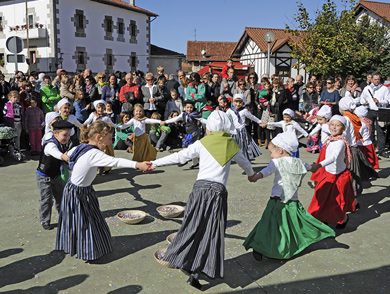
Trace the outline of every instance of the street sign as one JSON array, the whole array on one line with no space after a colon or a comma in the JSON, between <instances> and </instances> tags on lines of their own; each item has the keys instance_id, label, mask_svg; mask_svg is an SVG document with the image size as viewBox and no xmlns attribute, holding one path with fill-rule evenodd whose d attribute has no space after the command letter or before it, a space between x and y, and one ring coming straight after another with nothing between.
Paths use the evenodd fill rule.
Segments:
<instances>
[{"instance_id":1,"label":"street sign","mask_svg":"<svg viewBox=\"0 0 390 294\"><path fill-rule=\"evenodd\" d=\"M23 44L23 40L20 37L14 36L10 37L6 40L6 47L11 53L15 53L16 54L22 52L22 51L24 48Z\"/></svg>"}]
</instances>

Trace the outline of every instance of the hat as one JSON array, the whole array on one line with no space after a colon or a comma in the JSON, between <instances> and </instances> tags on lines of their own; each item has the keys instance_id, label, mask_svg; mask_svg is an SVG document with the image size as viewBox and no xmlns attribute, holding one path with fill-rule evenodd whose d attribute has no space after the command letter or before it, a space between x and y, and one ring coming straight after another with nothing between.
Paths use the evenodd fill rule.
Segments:
<instances>
[{"instance_id":1,"label":"hat","mask_svg":"<svg viewBox=\"0 0 390 294\"><path fill-rule=\"evenodd\" d=\"M246 97L245 95L241 93L242 94L234 94L233 99L234 102L236 99L241 99L245 105L246 101Z\"/></svg>"},{"instance_id":2,"label":"hat","mask_svg":"<svg viewBox=\"0 0 390 294\"><path fill-rule=\"evenodd\" d=\"M45 75L44 73L40 73L38 76L39 79L42 80L43 80L43 79Z\"/></svg>"},{"instance_id":3,"label":"hat","mask_svg":"<svg viewBox=\"0 0 390 294\"><path fill-rule=\"evenodd\" d=\"M296 136L292 136L291 133L286 132L278 134L275 138L274 137L271 141L274 145L281 148L287 152L291 155L293 152L297 152L299 144L299 143Z\"/></svg>"},{"instance_id":4,"label":"hat","mask_svg":"<svg viewBox=\"0 0 390 294\"><path fill-rule=\"evenodd\" d=\"M339 107L341 110L348 111L354 110L356 108L356 104L352 98L348 97L343 97L339 102Z\"/></svg>"},{"instance_id":5,"label":"hat","mask_svg":"<svg viewBox=\"0 0 390 294\"><path fill-rule=\"evenodd\" d=\"M259 98L259 102L262 103L269 101L265 98Z\"/></svg>"},{"instance_id":6,"label":"hat","mask_svg":"<svg viewBox=\"0 0 390 294\"><path fill-rule=\"evenodd\" d=\"M284 110L282 114L284 115L288 115L293 118L295 114L294 111L288 108Z\"/></svg>"},{"instance_id":7,"label":"hat","mask_svg":"<svg viewBox=\"0 0 390 294\"><path fill-rule=\"evenodd\" d=\"M189 100L184 100L183 105L184 106L188 104L195 105L195 101Z\"/></svg>"},{"instance_id":8,"label":"hat","mask_svg":"<svg viewBox=\"0 0 390 294\"><path fill-rule=\"evenodd\" d=\"M222 111L216 110L211 113L207 119L206 126L207 129L212 132L215 131L219 131L226 132L232 134L236 134L236 130L233 124L226 113Z\"/></svg>"},{"instance_id":9,"label":"hat","mask_svg":"<svg viewBox=\"0 0 390 294\"><path fill-rule=\"evenodd\" d=\"M75 126L71 123L70 123L67 121L61 119L57 121L52 124L53 130L60 130L69 129L69 130L73 128Z\"/></svg>"},{"instance_id":10,"label":"hat","mask_svg":"<svg viewBox=\"0 0 390 294\"><path fill-rule=\"evenodd\" d=\"M366 117L368 112L368 111L367 107L363 106L361 106L357 107L354 111L354 112L359 118Z\"/></svg>"},{"instance_id":11,"label":"hat","mask_svg":"<svg viewBox=\"0 0 390 294\"><path fill-rule=\"evenodd\" d=\"M55 118L60 117L62 116L57 112L48 112L45 117L45 133L49 131L50 129L50 124Z\"/></svg>"},{"instance_id":12,"label":"hat","mask_svg":"<svg viewBox=\"0 0 390 294\"><path fill-rule=\"evenodd\" d=\"M343 116L339 115L334 115L330 120L330 124L333 120L337 120L339 121L346 127L347 122L345 118Z\"/></svg>"},{"instance_id":13,"label":"hat","mask_svg":"<svg viewBox=\"0 0 390 294\"><path fill-rule=\"evenodd\" d=\"M57 107L59 111L63 105L67 104L71 105L71 104L68 99L62 98L64 99L62 99L57 103Z\"/></svg>"},{"instance_id":14,"label":"hat","mask_svg":"<svg viewBox=\"0 0 390 294\"><path fill-rule=\"evenodd\" d=\"M102 100L97 100L93 102L93 105L96 110L98 104L103 104L104 105L107 103L105 101L101 99Z\"/></svg>"},{"instance_id":15,"label":"hat","mask_svg":"<svg viewBox=\"0 0 390 294\"><path fill-rule=\"evenodd\" d=\"M323 117L327 119L330 119L332 116L332 110L330 106L326 105L322 106L320 110L315 114L318 116Z\"/></svg>"}]
</instances>

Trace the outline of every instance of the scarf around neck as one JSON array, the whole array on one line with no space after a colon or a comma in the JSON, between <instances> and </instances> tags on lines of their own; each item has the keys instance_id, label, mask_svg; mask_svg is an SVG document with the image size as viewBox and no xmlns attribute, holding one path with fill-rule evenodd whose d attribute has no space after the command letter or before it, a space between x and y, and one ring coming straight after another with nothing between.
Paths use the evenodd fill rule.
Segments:
<instances>
[{"instance_id":1,"label":"scarf around neck","mask_svg":"<svg viewBox=\"0 0 390 294\"><path fill-rule=\"evenodd\" d=\"M344 161L347 167L348 167L351 160L352 155L351 154L351 148L348 142L342 135L338 135L336 136L330 135L326 141L324 142L323 146L327 146L329 142L331 142L339 140L343 141L345 144L345 156Z\"/></svg>"},{"instance_id":2,"label":"scarf around neck","mask_svg":"<svg viewBox=\"0 0 390 294\"><path fill-rule=\"evenodd\" d=\"M360 130L362 126L361 122L358 116L355 115L355 114L348 111L346 112L345 112L343 116L345 116L349 118L353 125L354 129L354 134L357 140L358 140L362 141L362 137L360 133Z\"/></svg>"},{"instance_id":3,"label":"scarf around neck","mask_svg":"<svg viewBox=\"0 0 390 294\"><path fill-rule=\"evenodd\" d=\"M186 119L191 122L194 123L195 123L195 120L200 118L202 117L198 110L194 110L194 111L190 113L190 114L185 111L183 112Z\"/></svg>"},{"instance_id":4,"label":"scarf around neck","mask_svg":"<svg viewBox=\"0 0 390 294\"><path fill-rule=\"evenodd\" d=\"M79 144L69 158L69 166L68 168L72 171L77 160L88 151L92 149L98 149L98 147L93 145L85 144Z\"/></svg>"},{"instance_id":5,"label":"scarf around neck","mask_svg":"<svg viewBox=\"0 0 390 294\"><path fill-rule=\"evenodd\" d=\"M242 120L240 115L239 114L240 111L246 108L244 107L246 106L243 106L238 109L234 108L236 107L231 107L231 109L236 115L238 119L238 121L240 124Z\"/></svg>"},{"instance_id":6,"label":"scarf around neck","mask_svg":"<svg viewBox=\"0 0 390 294\"><path fill-rule=\"evenodd\" d=\"M226 165L237 153L240 149L238 145L229 133L223 132L213 131L208 135L204 137L200 141L201 143L213 157L222 167Z\"/></svg>"},{"instance_id":7,"label":"scarf around neck","mask_svg":"<svg viewBox=\"0 0 390 294\"><path fill-rule=\"evenodd\" d=\"M287 159L282 157L278 159L278 165L283 184L283 192L281 196L281 202L285 203L289 201L294 196L301 184L303 178L307 172L307 169L299 158L291 157L292 161L291 163Z\"/></svg>"}]
</instances>

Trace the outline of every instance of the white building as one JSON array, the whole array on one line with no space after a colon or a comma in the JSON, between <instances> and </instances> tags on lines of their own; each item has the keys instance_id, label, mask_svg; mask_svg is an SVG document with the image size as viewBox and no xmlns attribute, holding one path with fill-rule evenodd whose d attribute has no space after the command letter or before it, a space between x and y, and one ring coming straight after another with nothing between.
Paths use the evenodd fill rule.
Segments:
<instances>
[{"instance_id":1,"label":"white building","mask_svg":"<svg viewBox=\"0 0 390 294\"><path fill-rule=\"evenodd\" d=\"M299 60L295 59L291 56L292 49L287 42L294 40L294 36L288 34L282 29L274 29L260 28L246 27L243 34L237 43L231 55L233 58L239 58L242 64L254 66L254 71L261 77L268 73L268 44L265 39L265 34L272 31L275 35L275 40L270 45L270 68L269 75L276 74L282 77L295 77L299 74L303 75L306 81L308 74L301 65L298 69L292 67L296 64L299 65Z\"/></svg>"},{"instance_id":2,"label":"white building","mask_svg":"<svg viewBox=\"0 0 390 294\"><path fill-rule=\"evenodd\" d=\"M6 40L13 35L23 38L24 48L19 57L24 62L18 63L18 69L24 72L28 72L28 66L23 56L30 56L31 66L30 71L49 72L55 72L57 68L62 68L69 72L76 72L90 67L94 73L99 72L127 71L139 69L145 72L149 70L150 56L150 22L158 15L134 5L134 0L127 2L118 0L30 0L27 4L27 11L29 28L29 54L27 50L27 29L21 26L26 25L26 7L25 0L0 1L0 58L6 61L0 69L4 73L12 74L16 69L11 54L6 47Z\"/></svg>"}]
</instances>

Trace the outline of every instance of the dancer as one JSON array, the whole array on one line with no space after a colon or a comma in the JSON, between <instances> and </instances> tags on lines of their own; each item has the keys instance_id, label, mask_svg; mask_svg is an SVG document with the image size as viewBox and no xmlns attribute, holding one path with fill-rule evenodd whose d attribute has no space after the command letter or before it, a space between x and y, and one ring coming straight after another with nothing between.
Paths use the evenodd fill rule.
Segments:
<instances>
[{"instance_id":1,"label":"dancer","mask_svg":"<svg viewBox=\"0 0 390 294\"><path fill-rule=\"evenodd\" d=\"M321 130L320 152L316 162L318 164L325 159L325 153L326 151L323 144L328 139L330 135L329 126L329 120L332 116L332 111L331 106L325 105L317 112L316 116L317 122L317 126L311 131L310 136L312 136L316 133ZM323 174L324 168L320 168L311 175L312 187L314 188L319 180L323 178Z\"/></svg>"},{"instance_id":2,"label":"dancer","mask_svg":"<svg viewBox=\"0 0 390 294\"><path fill-rule=\"evenodd\" d=\"M113 251L110 231L106 222L100 211L97 197L95 191L91 185L96 176L96 169L101 166L136 168L146 171L150 164L144 163L139 163L121 158L116 158L106 155L103 151L107 145L112 144L112 136L114 129L110 124L102 121L96 121L88 127L85 124L81 129L80 140L82 144L72 149L68 152L69 158L69 167L72 171L71 176L65 187L59 216L56 243L56 250L62 250L72 256L76 254L78 259L89 260L95 260Z\"/></svg>"},{"instance_id":3,"label":"dancer","mask_svg":"<svg viewBox=\"0 0 390 294\"><path fill-rule=\"evenodd\" d=\"M308 137L308 133L296 122L293 119L295 114L293 110L292 110L288 108L283 111L283 120L278 122L274 122L262 123L261 126L263 127L270 126L282 128L283 132L288 132L286 133L293 134L296 138L296 131L300 132L304 137ZM291 155L295 157L299 158L299 148L296 149L298 150Z\"/></svg>"},{"instance_id":4,"label":"dancer","mask_svg":"<svg viewBox=\"0 0 390 294\"><path fill-rule=\"evenodd\" d=\"M254 173L250 163L245 157L239 147L229 133L234 133L235 129L226 113L219 111L213 111L207 119L206 128L207 136L195 142L186 149L163 158L158 159L152 162L153 167L175 164L198 157L200 161L198 176L188 200L182 225L165 254L164 260L169 262L170 266L181 269L186 273L191 275L187 283L201 290L201 285L198 280L199 274L203 273L212 278L223 278L224 272L224 239L227 217L227 194L226 185L232 159L245 171L248 176L252 176Z\"/></svg>"},{"instance_id":5,"label":"dancer","mask_svg":"<svg viewBox=\"0 0 390 294\"><path fill-rule=\"evenodd\" d=\"M252 177L251 181L255 182L274 173L275 177L270 199L264 212L260 220L248 236L243 244L247 250L253 247L253 254L256 260L260 261L263 255L270 258L283 259L288 259L304 250L308 246L325 238L335 236L334 231L329 227L316 219L305 210L298 199L298 189L307 171L313 168L299 159L291 156L295 152L299 144L296 137L287 132L277 135L268 146L272 159L268 166ZM314 167L314 170L319 167Z\"/></svg>"},{"instance_id":6,"label":"dancer","mask_svg":"<svg viewBox=\"0 0 390 294\"><path fill-rule=\"evenodd\" d=\"M123 124L119 127L121 131L122 130L134 125L134 132L135 136L133 140L133 156L132 160L140 162L144 161L148 161L156 159L157 155L157 151L150 143L147 136L146 131L146 124L159 124L162 120L150 119L145 116L144 110L141 104L135 104L133 112L134 117L128 122Z\"/></svg>"},{"instance_id":7,"label":"dancer","mask_svg":"<svg viewBox=\"0 0 390 294\"><path fill-rule=\"evenodd\" d=\"M346 129L347 121L343 116L336 115L331 118L329 128L331 135L324 144L326 149L325 159L318 164L322 167L325 167L324 172L324 177L320 179L315 189L315 192L308 210L309 213L322 222L339 223L335 228L344 229L349 219L347 213L355 211L355 195L352 183L350 170L347 169L352 157L349 143L342 135Z\"/></svg>"},{"instance_id":8,"label":"dancer","mask_svg":"<svg viewBox=\"0 0 390 294\"><path fill-rule=\"evenodd\" d=\"M67 162L69 157L66 152L68 151L67 144L70 138L71 129L75 126L67 121L59 120L53 123L52 122L53 136L44 142L41 153L37 170L37 185L40 193L39 208L39 213L41 225L46 230L50 230L54 228L50 226L51 220L51 212L53 204L53 197L55 201L55 206L58 212L60 211L62 195L65 183L61 177L61 170L62 162ZM46 116L47 118L50 114L50 111Z\"/></svg>"},{"instance_id":9,"label":"dancer","mask_svg":"<svg viewBox=\"0 0 390 294\"><path fill-rule=\"evenodd\" d=\"M235 128L237 132L233 136L236 142L240 147L244 155L248 160L252 160L261 155L261 151L259 147L247 131L245 125L245 119L247 118L261 125L261 120L256 117L249 112L247 108L245 108L246 98L244 94L235 94L233 98L233 102L234 106L226 111L226 114L231 118Z\"/></svg>"},{"instance_id":10,"label":"dancer","mask_svg":"<svg viewBox=\"0 0 390 294\"><path fill-rule=\"evenodd\" d=\"M370 162L372 167L375 169L379 169L379 163L377 155L375 151L375 147L372 142L371 139L372 121L367 118L368 110L365 106L361 106L356 108L354 112L358 116L361 121L362 126L359 131L362 137L363 141L358 141L357 143L359 148L367 158Z\"/></svg>"}]
</instances>

